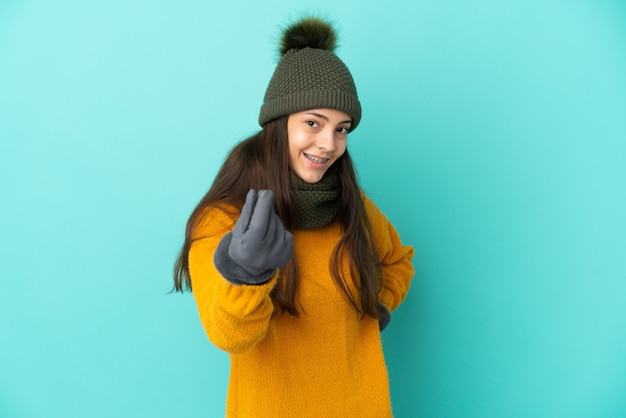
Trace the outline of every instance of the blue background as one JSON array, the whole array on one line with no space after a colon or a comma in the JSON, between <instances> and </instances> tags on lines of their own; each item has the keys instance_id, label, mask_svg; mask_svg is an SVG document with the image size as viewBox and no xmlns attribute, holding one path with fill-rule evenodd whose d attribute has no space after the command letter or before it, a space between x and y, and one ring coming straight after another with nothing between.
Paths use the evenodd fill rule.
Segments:
<instances>
[{"instance_id":1,"label":"blue background","mask_svg":"<svg viewBox=\"0 0 626 418\"><path fill-rule=\"evenodd\" d=\"M275 64L279 26L302 10L319 11L335 20L340 30L340 55L352 70L364 108L362 123L349 139L363 185L416 251L416 276L409 296L383 335L396 417L519 417L615 418L626 416L626 7L619 0L421 1L253 1L32 1L2 0L0 4L0 417L218 417L223 415L229 357L212 346L202 332L192 295L169 295L172 268L188 214L207 189L229 147L257 130L258 109Z\"/></svg>"}]
</instances>

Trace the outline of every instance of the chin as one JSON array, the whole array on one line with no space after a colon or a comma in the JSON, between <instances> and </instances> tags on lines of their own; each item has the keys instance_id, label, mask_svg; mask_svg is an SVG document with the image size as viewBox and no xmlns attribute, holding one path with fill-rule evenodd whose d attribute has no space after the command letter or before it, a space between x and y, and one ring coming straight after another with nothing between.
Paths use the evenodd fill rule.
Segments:
<instances>
[{"instance_id":1,"label":"chin","mask_svg":"<svg viewBox=\"0 0 626 418\"><path fill-rule=\"evenodd\" d=\"M303 176L299 175L300 178L307 183L312 184L319 182L323 177L323 173L322 175L305 175Z\"/></svg>"},{"instance_id":2,"label":"chin","mask_svg":"<svg viewBox=\"0 0 626 418\"><path fill-rule=\"evenodd\" d=\"M318 177L312 179L308 178L303 178L302 180L306 182L306 183L313 184L317 183L321 180L321 176L320 178L316 178Z\"/></svg>"}]
</instances>

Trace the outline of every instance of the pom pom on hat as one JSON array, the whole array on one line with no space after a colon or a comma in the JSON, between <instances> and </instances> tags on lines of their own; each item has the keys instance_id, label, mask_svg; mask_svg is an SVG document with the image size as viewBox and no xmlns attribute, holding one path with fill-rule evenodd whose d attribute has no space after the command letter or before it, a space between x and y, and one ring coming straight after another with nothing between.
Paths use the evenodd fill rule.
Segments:
<instances>
[{"instance_id":1,"label":"pom pom on hat","mask_svg":"<svg viewBox=\"0 0 626 418\"><path fill-rule=\"evenodd\" d=\"M283 31L280 41L280 47L279 51L281 56L285 55L290 49L300 49L309 48L320 49L335 52L337 41L337 34L331 24L317 17L307 17L287 26Z\"/></svg>"},{"instance_id":2,"label":"pom pom on hat","mask_svg":"<svg viewBox=\"0 0 626 418\"><path fill-rule=\"evenodd\" d=\"M334 53L337 42L336 32L328 22L316 17L306 17L285 27L279 43L280 59L267 88L258 121L261 126L272 120L305 110L327 108L338 110L350 115L352 119L351 131L355 129L361 118L361 108L354 81L347 67Z\"/></svg>"}]
</instances>

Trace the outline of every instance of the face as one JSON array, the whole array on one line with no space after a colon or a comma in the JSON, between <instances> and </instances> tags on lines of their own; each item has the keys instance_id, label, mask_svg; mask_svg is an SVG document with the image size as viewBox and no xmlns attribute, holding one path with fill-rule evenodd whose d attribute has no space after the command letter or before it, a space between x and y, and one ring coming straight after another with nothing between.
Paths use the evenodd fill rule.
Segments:
<instances>
[{"instance_id":1,"label":"face","mask_svg":"<svg viewBox=\"0 0 626 418\"><path fill-rule=\"evenodd\" d=\"M320 181L324 174L333 163L344 154L347 144L347 137L351 124L351 117L346 113L332 109L313 109L289 115L287 127L291 167L298 176L307 183L316 183Z\"/></svg>"}]
</instances>

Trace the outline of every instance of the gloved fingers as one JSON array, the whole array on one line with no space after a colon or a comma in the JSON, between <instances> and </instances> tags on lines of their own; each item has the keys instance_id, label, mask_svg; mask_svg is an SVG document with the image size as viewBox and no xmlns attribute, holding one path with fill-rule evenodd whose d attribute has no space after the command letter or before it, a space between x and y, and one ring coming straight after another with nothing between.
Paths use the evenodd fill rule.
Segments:
<instances>
[{"instance_id":1,"label":"gloved fingers","mask_svg":"<svg viewBox=\"0 0 626 418\"><path fill-rule=\"evenodd\" d=\"M282 237L282 241L284 245L288 245L292 247L293 247L293 235L288 231L283 228L284 233L283 233Z\"/></svg>"},{"instance_id":2,"label":"gloved fingers","mask_svg":"<svg viewBox=\"0 0 626 418\"><path fill-rule=\"evenodd\" d=\"M280 220L276 214L272 211L271 215L269 216L262 242L269 245L273 245L276 237L278 237L281 232L282 224Z\"/></svg>"},{"instance_id":3,"label":"gloved fingers","mask_svg":"<svg viewBox=\"0 0 626 418\"><path fill-rule=\"evenodd\" d=\"M239 239L231 241L228 251L229 256L245 268L266 269L283 267L293 255L293 235L285 229L273 206L273 192L269 190L262 190L258 191L250 190L240 216L235 226L233 233Z\"/></svg>"},{"instance_id":4,"label":"gloved fingers","mask_svg":"<svg viewBox=\"0 0 626 418\"><path fill-rule=\"evenodd\" d=\"M257 203L258 197L257 193L254 189L250 189L247 194L245 202L243 206L239 217L235 225L233 232L233 236L239 237L245 233L248 229Z\"/></svg>"},{"instance_id":5,"label":"gloved fingers","mask_svg":"<svg viewBox=\"0 0 626 418\"><path fill-rule=\"evenodd\" d=\"M247 231L247 233L250 237L264 242L267 230L270 225L271 217L275 214L273 206L273 192L270 190L260 190L257 195L256 205L250 219Z\"/></svg>"},{"instance_id":6,"label":"gloved fingers","mask_svg":"<svg viewBox=\"0 0 626 418\"><path fill-rule=\"evenodd\" d=\"M293 239L293 235L289 232L283 229L284 233L283 232L281 239L277 243L280 249L280 253L277 259L277 265L282 267L287 263L292 256L294 251Z\"/></svg>"}]
</instances>

